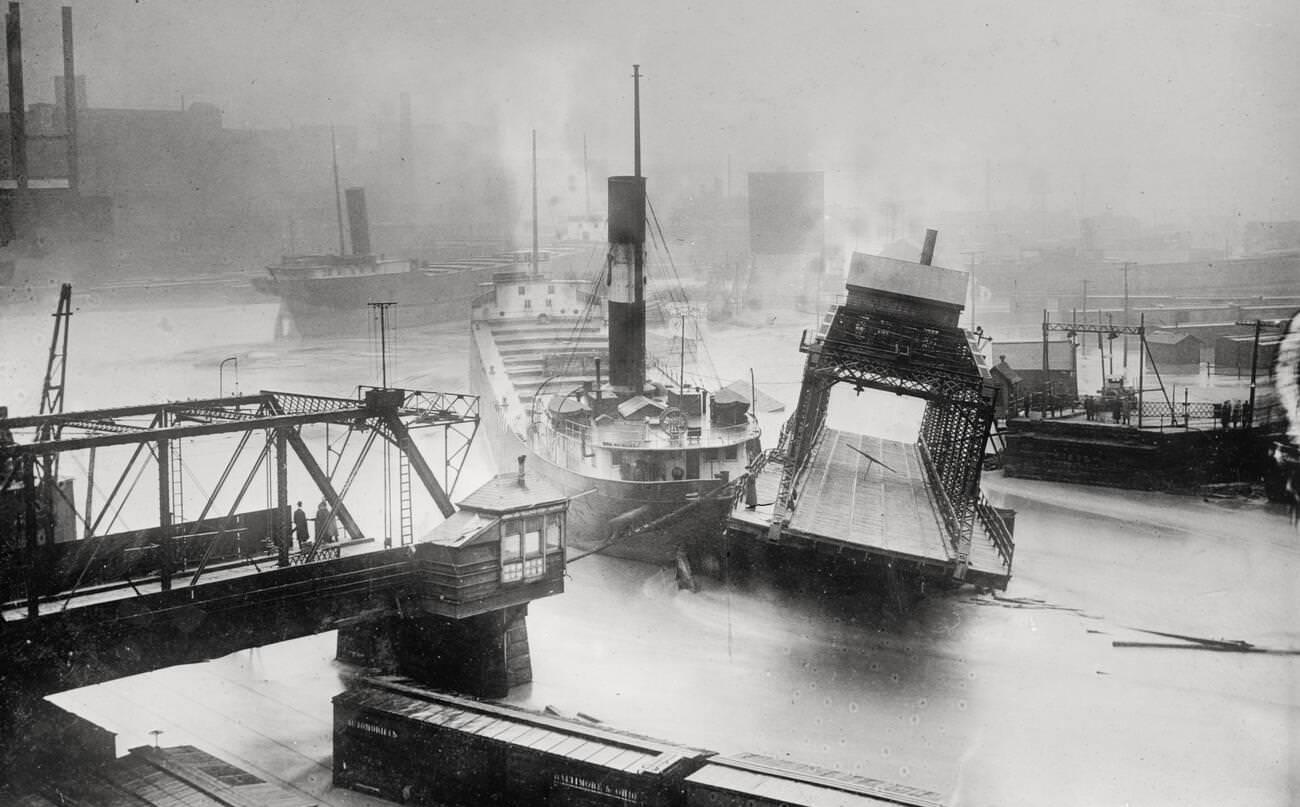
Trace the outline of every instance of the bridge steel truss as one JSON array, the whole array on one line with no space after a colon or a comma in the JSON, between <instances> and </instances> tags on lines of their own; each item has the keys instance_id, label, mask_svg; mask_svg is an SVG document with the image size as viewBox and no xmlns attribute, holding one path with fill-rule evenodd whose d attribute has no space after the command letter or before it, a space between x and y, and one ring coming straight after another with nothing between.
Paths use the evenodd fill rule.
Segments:
<instances>
[{"instance_id":1,"label":"bridge steel truss","mask_svg":"<svg viewBox=\"0 0 1300 807\"><path fill-rule=\"evenodd\" d=\"M157 462L159 582L163 590L171 589L177 572L173 545L204 523L242 453L259 430L266 433L260 451L220 528L228 529L259 470L270 460L274 466L276 500L270 536L279 550L277 565L288 566L291 531L287 466L291 449L351 538L365 537L343 500L370 446L378 436L398 448L445 517L455 511L448 494L458 479L479 423L478 397L466 394L362 387L355 399L268 391L257 394L0 419L0 494L6 494L9 521L0 525L0 557L20 558L27 571L27 614L38 616L40 600L55 594L70 601L76 590L47 591L51 581L42 578L42 553L49 551L48 525L56 513L44 500L58 496L85 529L82 539L95 538L117 499L127 497L135 482L127 483L134 469L137 482L146 465L135 466L147 450ZM198 519L185 526L173 519L179 504L173 501L180 440L236 433L242 436ZM84 450L92 452L102 447L134 445L133 453L98 512L81 511L43 471L61 454ZM321 467L301 433L303 425L334 423L365 434L365 445L341 488ZM446 439L442 482L411 439L413 430L442 427ZM188 583L197 585L208 561L205 553ZM318 540L300 561L311 561L320 545ZM96 561L91 550L84 566ZM31 440L20 439L30 430Z\"/></svg>"},{"instance_id":2,"label":"bridge steel truss","mask_svg":"<svg viewBox=\"0 0 1300 807\"><path fill-rule=\"evenodd\" d=\"M858 310L838 305L828 324L810 343L806 331L799 347L807 356L799 401L794 415L783 429L777 454L784 464L769 537L775 541L790 518L798 486L824 428L831 389L837 383L849 383L858 391L869 388L922 399L926 402L918 439L922 460L950 539L950 558L956 561L959 578L964 575L980 499L979 486L984 451L994 419L996 388L977 362L971 337L959 328L920 323Z\"/></svg>"}]
</instances>

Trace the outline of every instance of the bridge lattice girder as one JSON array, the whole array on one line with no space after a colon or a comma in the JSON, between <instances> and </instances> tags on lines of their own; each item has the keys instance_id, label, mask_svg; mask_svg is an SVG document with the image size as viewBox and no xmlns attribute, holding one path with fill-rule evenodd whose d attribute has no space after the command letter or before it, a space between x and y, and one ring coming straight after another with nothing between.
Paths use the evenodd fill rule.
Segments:
<instances>
[{"instance_id":1,"label":"bridge lattice girder","mask_svg":"<svg viewBox=\"0 0 1300 807\"><path fill-rule=\"evenodd\" d=\"M927 402L918 437L925 464L959 559L965 561L974 524L984 448L993 419L995 389L977 363L969 339L961 329L907 321L839 306L825 328L811 343L805 339L800 348L807 356L800 396L794 416L783 430L779 450L785 461L773 522L776 529L787 519L798 480L824 427L831 390L836 383L850 383L858 390L870 388L923 399Z\"/></svg>"},{"instance_id":2,"label":"bridge lattice girder","mask_svg":"<svg viewBox=\"0 0 1300 807\"><path fill-rule=\"evenodd\" d=\"M362 535L341 501L370 444L363 448L342 491L338 491L301 438L300 428L312 424L333 424L367 432L370 441L379 436L397 446L444 515L455 511L447 492L454 488L478 425L478 396L455 393L362 387L356 399L266 391L253 395L147 404L0 419L0 491L19 490L17 521L0 525L0 565L8 561L5 549L27 559L29 610L35 613L44 584L34 559L54 541L49 537L42 548L35 528L43 519L51 524L52 515L38 515L41 460L69 452L117 446L134 446L135 450L96 518L91 512L77 514L76 504L60 492L74 518L82 520L89 536L94 532L122 487L128 497L135 484L123 485L145 448L156 458L159 472L158 496L163 588L171 588L170 550L173 526L173 477L180 478L180 456L172 450L180 440L226 434L241 434L245 437L203 509L206 516L250 433L264 430L268 437L254 471L273 453L276 470L276 515L272 530L277 543L287 550L288 512L285 466L287 448L292 448L351 536ZM444 431L444 482L440 482L411 438L412 430L442 426ZM237 505L250 485L251 474L236 498ZM204 566L201 562L190 585L196 584Z\"/></svg>"}]
</instances>

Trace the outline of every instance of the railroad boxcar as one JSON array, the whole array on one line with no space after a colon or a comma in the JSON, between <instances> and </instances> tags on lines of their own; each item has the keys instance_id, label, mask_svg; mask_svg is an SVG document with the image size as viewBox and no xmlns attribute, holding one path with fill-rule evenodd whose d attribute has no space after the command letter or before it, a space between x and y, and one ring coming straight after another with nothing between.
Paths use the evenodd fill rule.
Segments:
<instances>
[{"instance_id":1,"label":"railroad boxcar","mask_svg":"<svg viewBox=\"0 0 1300 807\"><path fill-rule=\"evenodd\" d=\"M684 781L712 752L673 745L585 723L440 693L396 679L366 678L334 698L334 784L403 803L474 807L489 805L572 805L576 807L680 807L685 799Z\"/></svg>"},{"instance_id":2,"label":"railroad boxcar","mask_svg":"<svg viewBox=\"0 0 1300 807\"><path fill-rule=\"evenodd\" d=\"M901 804L910 807L941 807L941 795L913 787L872 779L794 762L784 761L746 753L711 758L685 779L687 807L896 807Z\"/></svg>"}]
</instances>

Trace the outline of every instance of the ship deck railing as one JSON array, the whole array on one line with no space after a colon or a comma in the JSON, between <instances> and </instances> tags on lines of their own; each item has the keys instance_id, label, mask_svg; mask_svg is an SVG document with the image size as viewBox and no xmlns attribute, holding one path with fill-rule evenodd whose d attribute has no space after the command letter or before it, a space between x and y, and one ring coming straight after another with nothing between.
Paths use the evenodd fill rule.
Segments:
<instances>
[{"instance_id":1,"label":"ship deck railing","mask_svg":"<svg viewBox=\"0 0 1300 807\"><path fill-rule=\"evenodd\" d=\"M751 418L747 423L725 426L703 426L697 434L688 430L676 435L668 434L652 424L640 422L592 427L565 421L558 426L540 426L538 436L543 440L562 440L577 443L581 446L646 450L673 450L705 448L721 448L737 445L759 434L758 423Z\"/></svg>"}]
</instances>

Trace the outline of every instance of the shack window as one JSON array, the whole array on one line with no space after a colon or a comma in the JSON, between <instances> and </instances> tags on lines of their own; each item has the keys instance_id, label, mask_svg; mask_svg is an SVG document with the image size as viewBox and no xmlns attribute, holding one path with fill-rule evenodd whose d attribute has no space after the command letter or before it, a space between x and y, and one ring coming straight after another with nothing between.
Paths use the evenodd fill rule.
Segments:
<instances>
[{"instance_id":1,"label":"shack window","mask_svg":"<svg viewBox=\"0 0 1300 807\"><path fill-rule=\"evenodd\" d=\"M524 534L524 579L534 579L543 575L545 569L545 563L542 546L542 535L540 529L540 523L529 526L537 529L531 529Z\"/></svg>"},{"instance_id":2,"label":"shack window","mask_svg":"<svg viewBox=\"0 0 1300 807\"><path fill-rule=\"evenodd\" d=\"M543 518L539 516L526 519L516 519L505 523L502 527L501 554L502 582L506 583L539 578L545 573L545 561L543 545Z\"/></svg>"},{"instance_id":3,"label":"shack window","mask_svg":"<svg viewBox=\"0 0 1300 807\"><path fill-rule=\"evenodd\" d=\"M546 516L546 552L558 551L562 548L561 529L561 514L557 513L553 513Z\"/></svg>"},{"instance_id":4,"label":"shack window","mask_svg":"<svg viewBox=\"0 0 1300 807\"><path fill-rule=\"evenodd\" d=\"M548 285L547 289L547 293L548 295L556 293L555 292L555 286L553 285Z\"/></svg>"},{"instance_id":5,"label":"shack window","mask_svg":"<svg viewBox=\"0 0 1300 807\"><path fill-rule=\"evenodd\" d=\"M514 582L522 579L524 572L521 524L518 520L504 523L502 529L501 548L502 582Z\"/></svg>"},{"instance_id":6,"label":"shack window","mask_svg":"<svg viewBox=\"0 0 1300 807\"><path fill-rule=\"evenodd\" d=\"M532 309L532 299L524 299L524 309Z\"/></svg>"},{"instance_id":7,"label":"shack window","mask_svg":"<svg viewBox=\"0 0 1300 807\"><path fill-rule=\"evenodd\" d=\"M730 460L735 460L737 457L737 445L730 445L725 447L724 452L725 459Z\"/></svg>"},{"instance_id":8,"label":"shack window","mask_svg":"<svg viewBox=\"0 0 1300 807\"><path fill-rule=\"evenodd\" d=\"M526 292L526 286L518 286L517 289L518 296L524 296Z\"/></svg>"}]
</instances>

